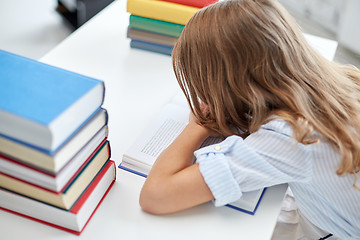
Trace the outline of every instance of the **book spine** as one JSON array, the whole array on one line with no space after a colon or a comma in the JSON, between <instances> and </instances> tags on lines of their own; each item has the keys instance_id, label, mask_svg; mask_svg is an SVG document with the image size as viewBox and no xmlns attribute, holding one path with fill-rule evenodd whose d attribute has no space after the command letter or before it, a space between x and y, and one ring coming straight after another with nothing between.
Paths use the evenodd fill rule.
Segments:
<instances>
[{"instance_id":1,"label":"book spine","mask_svg":"<svg viewBox=\"0 0 360 240\"><path fill-rule=\"evenodd\" d=\"M177 39L177 38L172 37L155 33L145 31L131 28L129 26L127 33L127 37L131 39L147 42L173 47Z\"/></svg>"},{"instance_id":2,"label":"book spine","mask_svg":"<svg viewBox=\"0 0 360 240\"><path fill-rule=\"evenodd\" d=\"M165 35L173 37L178 38L183 30L184 26L184 25L167 22L149 18L142 17L134 15L130 15L129 22L129 27L132 28L147 31Z\"/></svg>"},{"instance_id":3,"label":"book spine","mask_svg":"<svg viewBox=\"0 0 360 240\"><path fill-rule=\"evenodd\" d=\"M164 1L171 2L180 4L185 5L201 8L202 8L211 4L217 2L217 0L161 0Z\"/></svg>"},{"instance_id":4,"label":"book spine","mask_svg":"<svg viewBox=\"0 0 360 240\"><path fill-rule=\"evenodd\" d=\"M178 4L163 1L145 0L127 0L127 12L131 13L131 14L149 18L151 18L163 21L170 22L178 24L185 25L190 19L199 9L194 7Z\"/></svg>"},{"instance_id":5,"label":"book spine","mask_svg":"<svg viewBox=\"0 0 360 240\"><path fill-rule=\"evenodd\" d=\"M171 56L172 50L173 48L168 46L152 43L141 41L135 40L131 40L130 45L131 48L133 48L150 51L167 55Z\"/></svg>"}]
</instances>

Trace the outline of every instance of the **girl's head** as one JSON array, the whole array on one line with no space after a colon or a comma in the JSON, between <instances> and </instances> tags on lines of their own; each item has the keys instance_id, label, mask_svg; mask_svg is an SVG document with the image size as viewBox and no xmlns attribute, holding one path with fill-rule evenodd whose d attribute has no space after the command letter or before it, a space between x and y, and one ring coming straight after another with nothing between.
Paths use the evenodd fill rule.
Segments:
<instances>
[{"instance_id":1,"label":"girl's head","mask_svg":"<svg viewBox=\"0 0 360 240\"><path fill-rule=\"evenodd\" d=\"M353 130L360 130L360 105L359 101L360 85L360 77L358 71L328 61L310 47L293 19L276 0L225 0L202 9L193 16L185 27L173 50L173 66L177 79L189 102L193 112L202 124L225 136L233 134L240 130L246 133L254 132L271 117L275 115L288 121L294 129L294 135L300 143L308 143L315 142L311 138L312 128L316 129L330 140L351 163L346 166L340 165L339 173L360 171L360 138ZM207 104L210 110L209 116L202 116L199 102Z\"/></svg>"},{"instance_id":2,"label":"girl's head","mask_svg":"<svg viewBox=\"0 0 360 240\"><path fill-rule=\"evenodd\" d=\"M298 28L287 13L277 2L269 0L245 0L233 1L229 0L212 5L196 13L186 26L173 52L174 69L180 84L192 100L192 104L195 114L210 127L224 135L232 134L233 130L239 127L246 132L255 130L272 111L279 109L287 109L296 102L302 102L301 85L308 84L303 82L299 83L294 77L304 64L312 65L316 63L318 55L307 57L310 50ZM198 98L207 104L212 109L211 116L212 122L201 118L199 114ZM297 92L296 97L293 92Z\"/></svg>"}]
</instances>

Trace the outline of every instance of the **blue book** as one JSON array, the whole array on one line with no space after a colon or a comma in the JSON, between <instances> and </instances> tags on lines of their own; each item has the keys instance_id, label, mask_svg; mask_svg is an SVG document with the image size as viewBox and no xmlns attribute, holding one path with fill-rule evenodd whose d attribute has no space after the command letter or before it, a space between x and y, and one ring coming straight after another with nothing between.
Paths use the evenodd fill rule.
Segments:
<instances>
[{"instance_id":1,"label":"blue book","mask_svg":"<svg viewBox=\"0 0 360 240\"><path fill-rule=\"evenodd\" d=\"M152 43L145 41L141 41L132 39L130 43L130 47L133 48L150 51L153 52L171 56L173 48L174 47L160 44Z\"/></svg>"},{"instance_id":2,"label":"blue book","mask_svg":"<svg viewBox=\"0 0 360 240\"><path fill-rule=\"evenodd\" d=\"M0 136L10 139L37 149L50 154L57 151L101 106L103 102L105 89L102 81L85 76L30 59L4 51L0 50Z\"/></svg>"}]
</instances>

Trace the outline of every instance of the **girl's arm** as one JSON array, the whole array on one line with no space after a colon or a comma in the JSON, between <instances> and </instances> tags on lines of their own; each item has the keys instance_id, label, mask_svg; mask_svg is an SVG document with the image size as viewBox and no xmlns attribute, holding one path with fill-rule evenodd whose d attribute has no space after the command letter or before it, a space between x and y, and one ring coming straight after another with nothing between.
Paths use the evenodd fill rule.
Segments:
<instances>
[{"instance_id":1,"label":"girl's arm","mask_svg":"<svg viewBox=\"0 0 360 240\"><path fill-rule=\"evenodd\" d=\"M204 180L199 170L198 164L192 164L194 156L194 151L198 149L206 138L211 135L211 131L205 127L201 126L194 121L190 121L183 131L169 147L163 151L154 164L142 188L140 196L140 204L144 211L155 214L164 214L179 211L214 199L213 195Z\"/></svg>"}]
</instances>

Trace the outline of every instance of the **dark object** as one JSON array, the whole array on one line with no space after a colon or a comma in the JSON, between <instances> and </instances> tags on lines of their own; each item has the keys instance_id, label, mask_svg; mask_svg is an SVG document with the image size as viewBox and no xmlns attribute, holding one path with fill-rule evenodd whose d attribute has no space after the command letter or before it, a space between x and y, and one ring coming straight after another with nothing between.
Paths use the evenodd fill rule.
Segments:
<instances>
[{"instance_id":1,"label":"dark object","mask_svg":"<svg viewBox=\"0 0 360 240\"><path fill-rule=\"evenodd\" d=\"M58 5L56 11L62 15L66 19L76 28L80 27L84 23L103 9L112 2L115 0L58 0Z\"/></svg>"},{"instance_id":2,"label":"dark object","mask_svg":"<svg viewBox=\"0 0 360 240\"><path fill-rule=\"evenodd\" d=\"M328 235L324 237L319 239L320 240L324 240L329 238L333 236L332 234L328 234Z\"/></svg>"}]
</instances>

